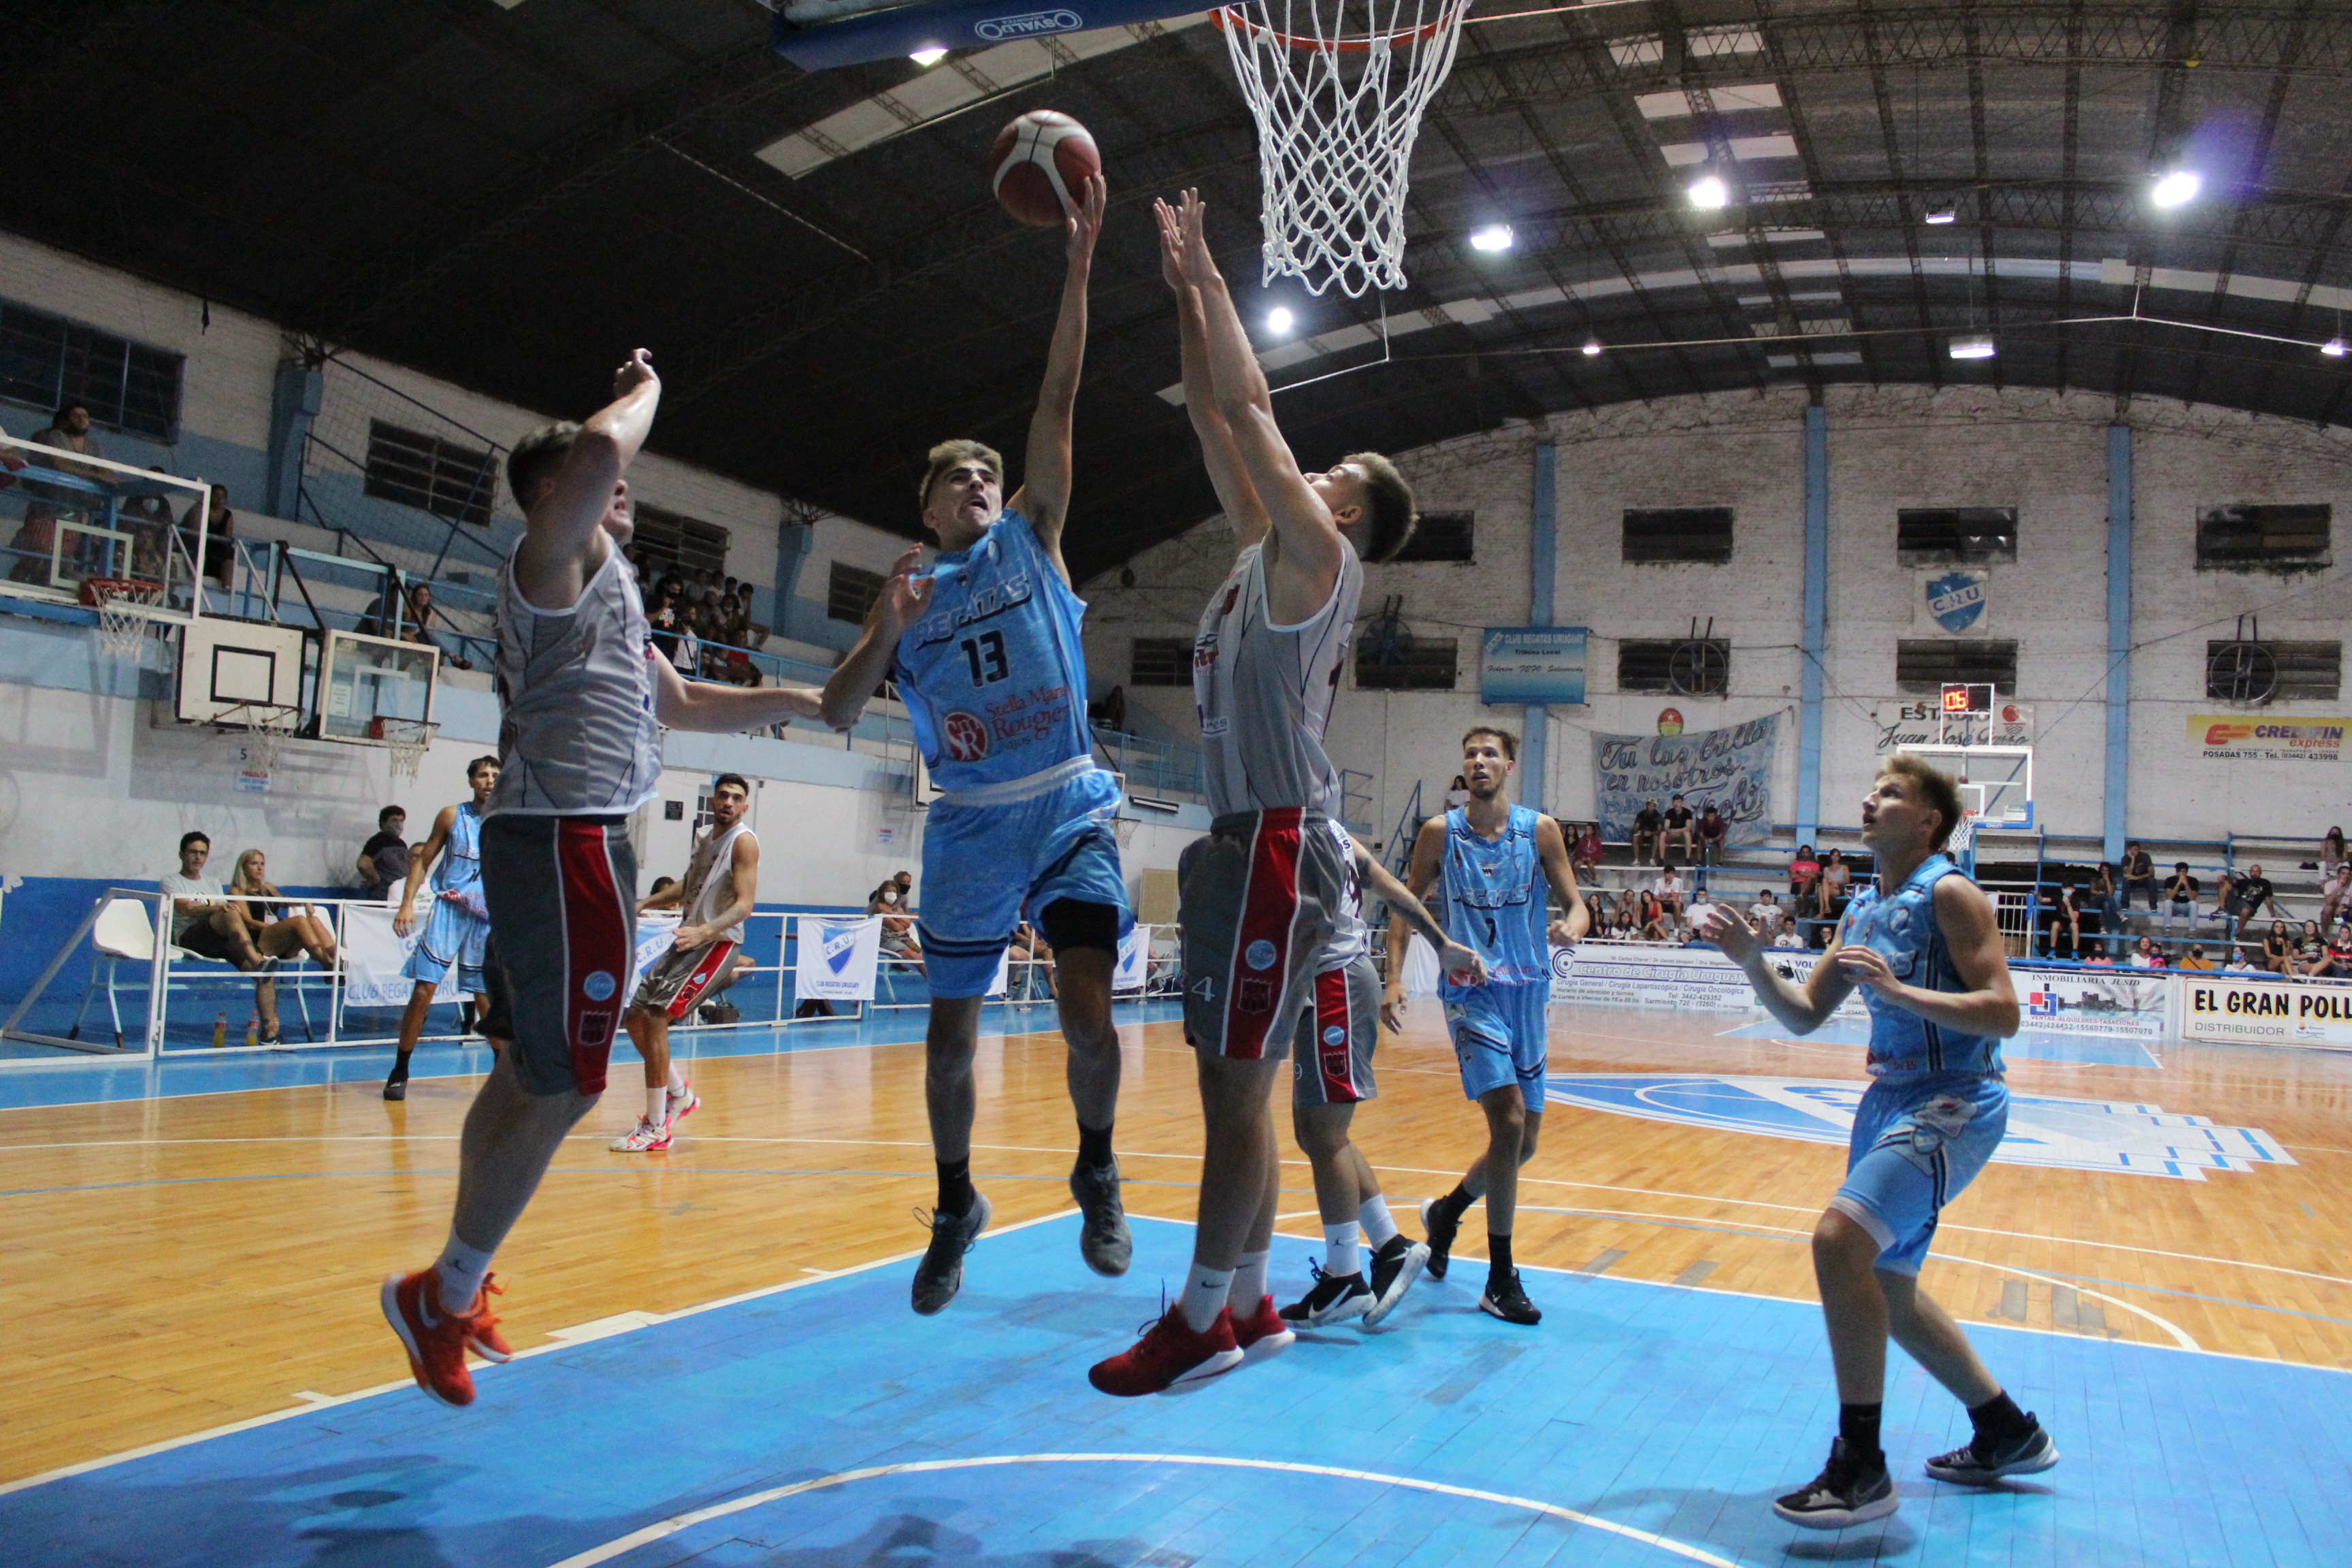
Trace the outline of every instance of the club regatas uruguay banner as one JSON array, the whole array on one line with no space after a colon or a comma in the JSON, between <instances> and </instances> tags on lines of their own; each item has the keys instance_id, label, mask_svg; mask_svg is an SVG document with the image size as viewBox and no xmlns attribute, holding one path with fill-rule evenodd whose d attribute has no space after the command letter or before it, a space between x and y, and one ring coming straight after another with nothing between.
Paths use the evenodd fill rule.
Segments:
<instances>
[{"instance_id":1,"label":"club regatas uruguay banner","mask_svg":"<svg viewBox=\"0 0 2352 1568\"><path fill-rule=\"evenodd\" d=\"M1734 844L1765 843L1771 825L1770 778L1777 743L1778 714L1726 728L1677 735L1593 735L1596 808L1605 839L1621 843L1630 838L1635 816L1651 798L1664 810L1677 793L1696 816L1712 803L1729 824L1727 841Z\"/></svg>"},{"instance_id":2,"label":"club regatas uruguay banner","mask_svg":"<svg viewBox=\"0 0 2352 1568\"><path fill-rule=\"evenodd\" d=\"M874 997L882 923L880 916L835 919L809 915L796 917L795 996L801 1000L815 998L832 1001L871 1001Z\"/></svg>"}]
</instances>

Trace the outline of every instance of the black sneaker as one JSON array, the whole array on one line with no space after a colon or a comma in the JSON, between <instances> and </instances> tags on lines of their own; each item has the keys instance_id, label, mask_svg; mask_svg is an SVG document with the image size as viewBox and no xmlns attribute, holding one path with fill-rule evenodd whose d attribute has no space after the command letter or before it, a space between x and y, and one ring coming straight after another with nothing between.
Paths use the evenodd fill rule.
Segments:
<instances>
[{"instance_id":1,"label":"black sneaker","mask_svg":"<svg viewBox=\"0 0 2352 1568\"><path fill-rule=\"evenodd\" d=\"M1366 1310L1363 1321L1365 1327L1376 1327L1400 1302L1431 1260L1432 1251L1426 1244L1412 1242L1401 1235L1393 1237L1374 1253L1370 1273L1371 1303Z\"/></svg>"},{"instance_id":2,"label":"black sneaker","mask_svg":"<svg viewBox=\"0 0 2352 1568\"><path fill-rule=\"evenodd\" d=\"M403 1101L405 1098L408 1080L405 1077L388 1079L383 1087L383 1099L387 1101Z\"/></svg>"},{"instance_id":3,"label":"black sneaker","mask_svg":"<svg viewBox=\"0 0 2352 1568\"><path fill-rule=\"evenodd\" d=\"M1989 1441L1979 1436L1968 1445L1925 1461L1926 1474L1937 1480L1968 1485L1988 1485L2004 1477L2044 1471L2056 1464L2060 1456L2053 1440L2031 1412L2027 1414L2028 1428L2011 1439Z\"/></svg>"},{"instance_id":4,"label":"black sneaker","mask_svg":"<svg viewBox=\"0 0 2352 1568\"><path fill-rule=\"evenodd\" d=\"M1081 1163L1073 1168L1068 1187L1082 1211L1081 1252L1087 1266L1099 1276L1117 1278L1128 1271L1131 1258L1131 1237L1123 1212L1118 1168L1116 1162L1099 1170Z\"/></svg>"},{"instance_id":5,"label":"black sneaker","mask_svg":"<svg viewBox=\"0 0 2352 1568\"><path fill-rule=\"evenodd\" d=\"M1541 1321L1541 1314L1526 1294L1520 1283L1518 1272L1515 1267L1500 1284L1491 1277L1478 1304L1481 1310L1505 1321L1524 1326L1535 1326Z\"/></svg>"},{"instance_id":6,"label":"black sneaker","mask_svg":"<svg viewBox=\"0 0 2352 1568\"><path fill-rule=\"evenodd\" d=\"M960 1289L963 1270L963 1257L976 1242L988 1223L992 1210L988 1199L975 1193L973 1205L966 1215L953 1215L915 1210L916 1217L931 1230L932 1238L914 1274L911 1305L919 1315L935 1315L952 1300Z\"/></svg>"},{"instance_id":7,"label":"black sneaker","mask_svg":"<svg viewBox=\"0 0 2352 1568\"><path fill-rule=\"evenodd\" d=\"M1339 1276L1326 1272L1320 1266L1310 1264L1310 1270L1317 1282L1303 1300L1281 1309L1279 1316L1288 1324L1313 1329L1364 1314L1375 1300L1360 1271Z\"/></svg>"},{"instance_id":8,"label":"black sneaker","mask_svg":"<svg viewBox=\"0 0 2352 1568\"><path fill-rule=\"evenodd\" d=\"M1788 1522L1813 1530L1838 1530L1884 1518L1895 1512L1899 1503L1882 1453L1864 1458L1855 1457L1842 1436L1833 1440L1829 1460L1820 1476L1804 1487L1774 1501L1774 1513Z\"/></svg>"},{"instance_id":9,"label":"black sneaker","mask_svg":"<svg viewBox=\"0 0 2352 1568\"><path fill-rule=\"evenodd\" d=\"M1449 1263L1451 1247L1458 1232L1460 1216L1448 1216L1443 1206L1444 1199L1423 1199L1420 1206L1420 1215L1427 1239L1428 1257L1425 1265L1426 1271L1432 1279L1442 1281L1445 1279Z\"/></svg>"}]
</instances>

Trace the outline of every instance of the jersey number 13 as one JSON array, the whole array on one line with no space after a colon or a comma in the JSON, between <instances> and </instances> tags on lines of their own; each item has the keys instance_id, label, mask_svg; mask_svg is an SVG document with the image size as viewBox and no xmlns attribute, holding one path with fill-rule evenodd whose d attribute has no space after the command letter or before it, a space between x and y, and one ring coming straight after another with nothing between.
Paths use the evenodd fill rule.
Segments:
<instances>
[{"instance_id":1,"label":"jersey number 13","mask_svg":"<svg viewBox=\"0 0 2352 1568\"><path fill-rule=\"evenodd\" d=\"M988 631L962 641L960 646L968 663L974 686L982 686L1005 679L1010 672L1003 634L997 631Z\"/></svg>"}]
</instances>

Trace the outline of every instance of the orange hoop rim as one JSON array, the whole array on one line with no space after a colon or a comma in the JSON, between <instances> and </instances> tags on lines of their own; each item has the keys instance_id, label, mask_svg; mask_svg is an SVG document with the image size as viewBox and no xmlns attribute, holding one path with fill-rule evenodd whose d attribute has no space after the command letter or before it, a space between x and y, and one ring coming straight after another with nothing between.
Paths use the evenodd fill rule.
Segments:
<instances>
[{"instance_id":1,"label":"orange hoop rim","mask_svg":"<svg viewBox=\"0 0 2352 1568\"><path fill-rule=\"evenodd\" d=\"M1436 19L1417 27L1333 39L1298 37L1249 21L1238 5L1223 5L1210 11L1210 21L1222 31L1231 26L1265 37L1280 46L1296 50L1344 54L1369 53L1375 43L1421 42L1446 27L1450 15L1467 11L1467 0L1461 0Z\"/></svg>"},{"instance_id":2,"label":"orange hoop rim","mask_svg":"<svg viewBox=\"0 0 2352 1568\"><path fill-rule=\"evenodd\" d=\"M132 578L89 578L82 580L78 596L84 605L98 605L105 596L128 596L135 593L144 593L159 596L165 591L163 584L150 580Z\"/></svg>"}]
</instances>

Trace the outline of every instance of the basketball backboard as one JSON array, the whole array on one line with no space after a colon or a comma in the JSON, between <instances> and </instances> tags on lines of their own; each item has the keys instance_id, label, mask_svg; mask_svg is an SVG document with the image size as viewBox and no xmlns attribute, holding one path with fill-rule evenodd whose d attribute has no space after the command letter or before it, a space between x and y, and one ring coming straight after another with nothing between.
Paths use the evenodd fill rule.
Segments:
<instances>
[{"instance_id":1,"label":"basketball backboard","mask_svg":"<svg viewBox=\"0 0 2352 1568\"><path fill-rule=\"evenodd\" d=\"M2032 747L2021 746L1933 744L1911 744L1903 749L1952 776L1963 788L1964 800L1978 806L1977 831L2031 831L2036 824L2032 785Z\"/></svg>"},{"instance_id":2,"label":"basketball backboard","mask_svg":"<svg viewBox=\"0 0 2352 1568\"><path fill-rule=\"evenodd\" d=\"M176 675L175 715L181 721L197 723L236 722L241 713L255 706L299 710L303 706L307 634L300 627L202 616L183 626Z\"/></svg>"},{"instance_id":3,"label":"basketball backboard","mask_svg":"<svg viewBox=\"0 0 2352 1568\"><path fill-rule=\"evenodd\" d=\"M384 722L395 721L417 722L431 721L440 653L436 647L331 628L325 634L318 709L318 738L354 744L384 744Z\"/></svg>"}]
</instances>

